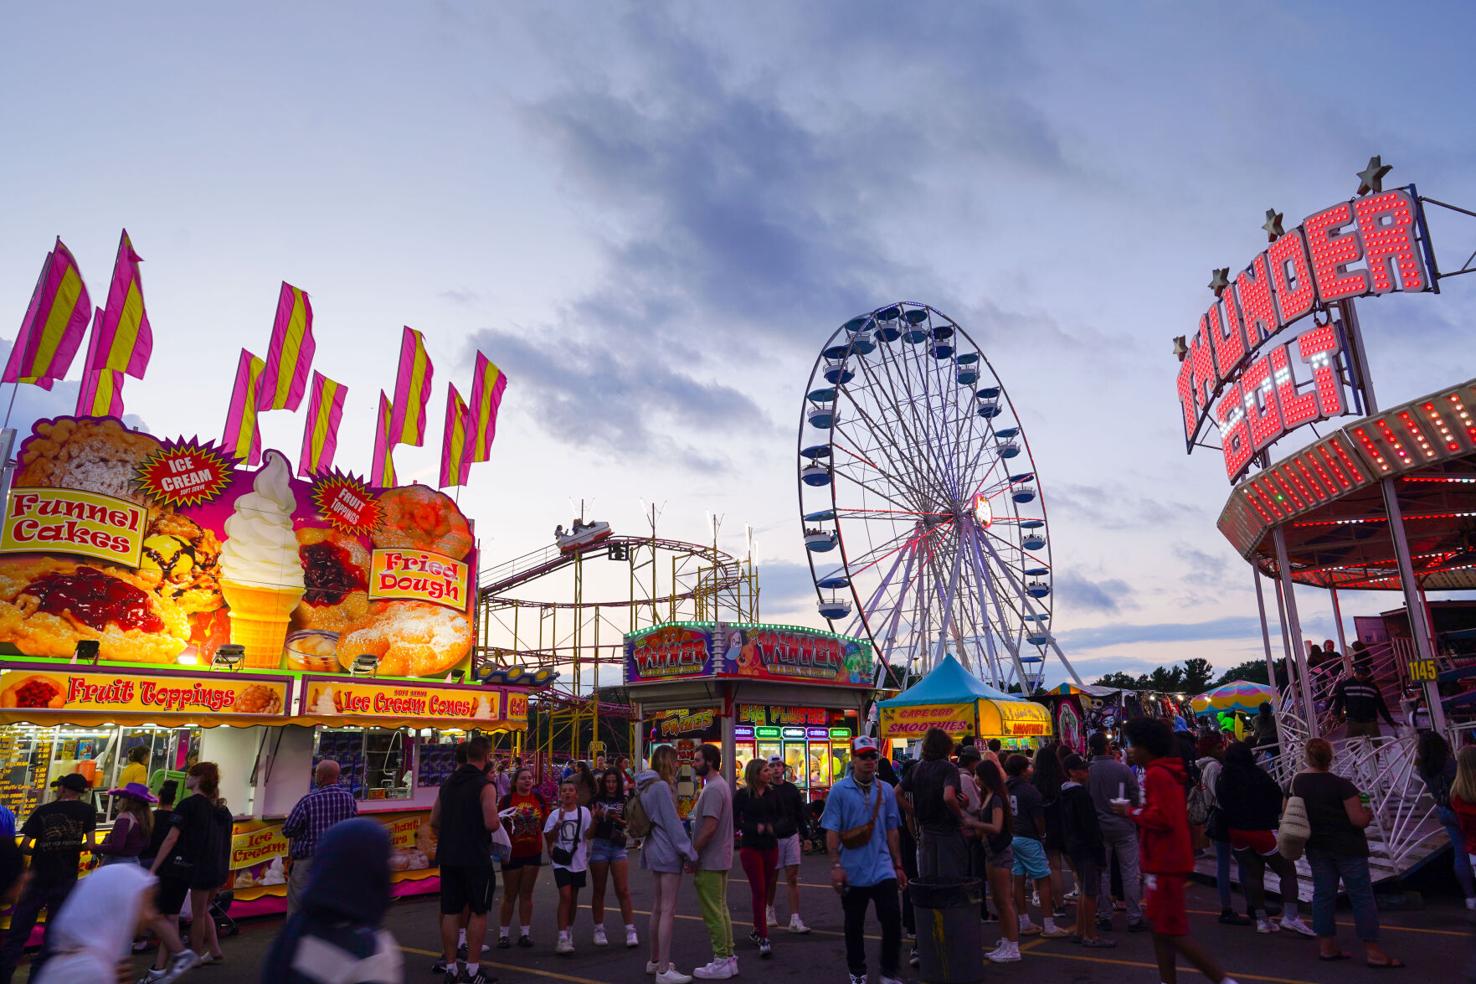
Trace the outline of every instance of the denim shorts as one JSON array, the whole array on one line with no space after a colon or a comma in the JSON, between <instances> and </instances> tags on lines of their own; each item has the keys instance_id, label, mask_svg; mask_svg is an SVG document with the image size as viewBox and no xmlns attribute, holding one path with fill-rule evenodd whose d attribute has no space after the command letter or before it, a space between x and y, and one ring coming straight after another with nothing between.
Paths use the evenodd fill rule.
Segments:
<instances>
[{"instance_id":1,"label":"denim shorts","mask_svg":"<svg viewBox=\"0 0 1476 984\"><path fill-rule=\"evenodd\" d=\"M599 838L593 838L590 843L590 852L589 859L590 863L608 863L628 860L628 851L626 845L616 846L610 841Z\"/></svg>"},{"instance_id":2,"label":"denim shorts","mask_svg":"<svg viewBox=\"0 0 1476 984\"><path fill-rule=\"evenodd\" d=\"M1030 837L1015 836L1012 842L1013 856L1013 873L1018 876L1026 876L1032 879L1042 879L1050 876L1050 867L1041 841Z\"/></svg>"}]
</instances>

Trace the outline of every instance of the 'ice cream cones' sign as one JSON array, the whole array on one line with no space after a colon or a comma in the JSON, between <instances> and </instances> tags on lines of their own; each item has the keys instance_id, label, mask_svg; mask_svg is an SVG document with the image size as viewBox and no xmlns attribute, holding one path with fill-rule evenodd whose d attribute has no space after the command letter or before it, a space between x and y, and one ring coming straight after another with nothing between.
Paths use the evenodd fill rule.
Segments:
<instances>
[{"instance_id":1,"label":"'ice cream cones' sign","mask_svg":"<svg viewBox=\"0 0 1476 984\"><path fill-rule=\"evenodd\" d=\"M233 465L207 442L161 440L108 417L63 417L39 421L19 448L9 508L0 529L0 642L28 656L70 657L83 640L97 640L102 661L209 666L221 644L241 645L247 668L292 668L316 674L346 673L360 655L374 656L380 676L440 677L468 663L474 639L470 592L476 560L471 525L449 496L421 484L372 490L351 476L329 473L298 481L285 455L269 449L254 472Z\"/></svg>"},{"instance_id":2,"label":"'ice cream cones' sign","mask_svg":"<svg viewBox=\"0 0 1476 984\"><path fill-rule=\"evenodd\" d=\"M492 729L519 729L526 727L527 713L526 695L502 688L470 685L438 685L401 682L372 682L355 680L306 678L299 713L307 718L386 718L432 722L441 726L459 725Z\"/></svg>"}]
</instances>

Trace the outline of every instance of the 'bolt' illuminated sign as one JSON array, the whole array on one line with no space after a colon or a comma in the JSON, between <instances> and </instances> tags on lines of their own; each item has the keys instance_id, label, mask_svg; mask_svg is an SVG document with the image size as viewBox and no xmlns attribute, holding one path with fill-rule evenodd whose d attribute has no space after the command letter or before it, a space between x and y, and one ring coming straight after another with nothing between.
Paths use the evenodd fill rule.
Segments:
<instances>
[{"instance_id":1,"label":"'bolt' illuminated sign","mask_svg":"<svg viewBox=\"0 0 1476 984\"><path fill-rule=\"evenodd\" d=\"M1180 364L1177 387L1188 450L1193 448L1206 421L1211 420L1220 428L1227 473L1233 482L1243 474L1255 455L1292 429L1344 413L1347 406L1338 367L1344 341L1338 325L1330 320L1262 353L1265 344L1315 310L1326 310L1339 301L1395 291L1434 291L1429 269L1429 243L1421 204L1411 188L1399 188L1342 202L1309 216L1301 225L1281 233L1277 216L1266 227L1279 235L1232 281L1220 270L1211 285L1218 296L1202 316Z\"/></svg>"}]
</instances>

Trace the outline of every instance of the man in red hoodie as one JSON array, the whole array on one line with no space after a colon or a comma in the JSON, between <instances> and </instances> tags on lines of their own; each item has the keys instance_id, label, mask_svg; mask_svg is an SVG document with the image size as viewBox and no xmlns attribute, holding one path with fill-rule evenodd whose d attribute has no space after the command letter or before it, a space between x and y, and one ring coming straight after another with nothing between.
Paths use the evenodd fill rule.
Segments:
<instances>
[{"instance_id":1,"label":"man in red hoodie","mask_svg":"<svg viewBox=\"0 0 1476 984\"><path fill-rule=\"evenodd\" d=\"M1125 799L1113 800L1114 811L1133 818L1138 826L1142 870L1144 874L1144 913L1151 927L1162 984L1177 984L1176 958L1180 954L1216 984L1235 984L1190 935L1187 916L1186 885L1194 864L1186 805L1186 773L1181 759L1174 754L1172 732L1164 722L1149 718L1138 718L1127 723L1123 730L1130 744L1131 759L1145 770L1145 805L1135 808Z\"/></svg>"}]
</instances>

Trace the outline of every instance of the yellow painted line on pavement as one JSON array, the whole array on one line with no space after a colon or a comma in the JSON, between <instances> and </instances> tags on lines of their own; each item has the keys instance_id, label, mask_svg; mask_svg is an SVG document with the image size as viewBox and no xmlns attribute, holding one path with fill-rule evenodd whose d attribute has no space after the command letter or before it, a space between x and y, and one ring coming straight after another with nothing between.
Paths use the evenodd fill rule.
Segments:
<instances>
[{"instance_id":1,"label":"yellow painted line on pavement","mask_svg":"<svg viewBox=\"0 0 1476 984\"><path fill-rule=\"evenodd\" d=\"M1406 932L1467 938L1468 933L1456 931L1399 925L1380 920L1380 930L1392 930ZM1218 916L1220 912L1213 910L1203 910L1187 909L1187 913L1195 915Z\"/></svg>"},{"instance_id":2,"label":"yellow painted line on pavement","mask_svg":"<svg viewBox=\"0 0 1476 984\"><path fill-rule=\"evenodd\" d=\"M534 968L523 965L511 965L484 959L479 963L501 970L512 971L565 982L569 984L606 984L608 983L593 979ZM401 945L401 952L423 955L438 958L442 956L441 952Z\"/></svg>"},{"instance_id":3,"label":"yellow painted line on pavement","mask_svg":"<svg viewBox=\"0 0 1476 984\"><path fill-rule=\"evenodd\" d=\"M1149 969L1157 971L1157 963L1079 955L1048 950L1035 950L1032 956L1041 956L1090 963ZM1238 980L1263 981L1272 984L1318 984L1318 982L1299 979L1262 975L1232 970L1227 970L1228 975ZM1200 973L1197 969L1181 965L1177 968L1180 973Z\"/></svg>"}]
</instances>

